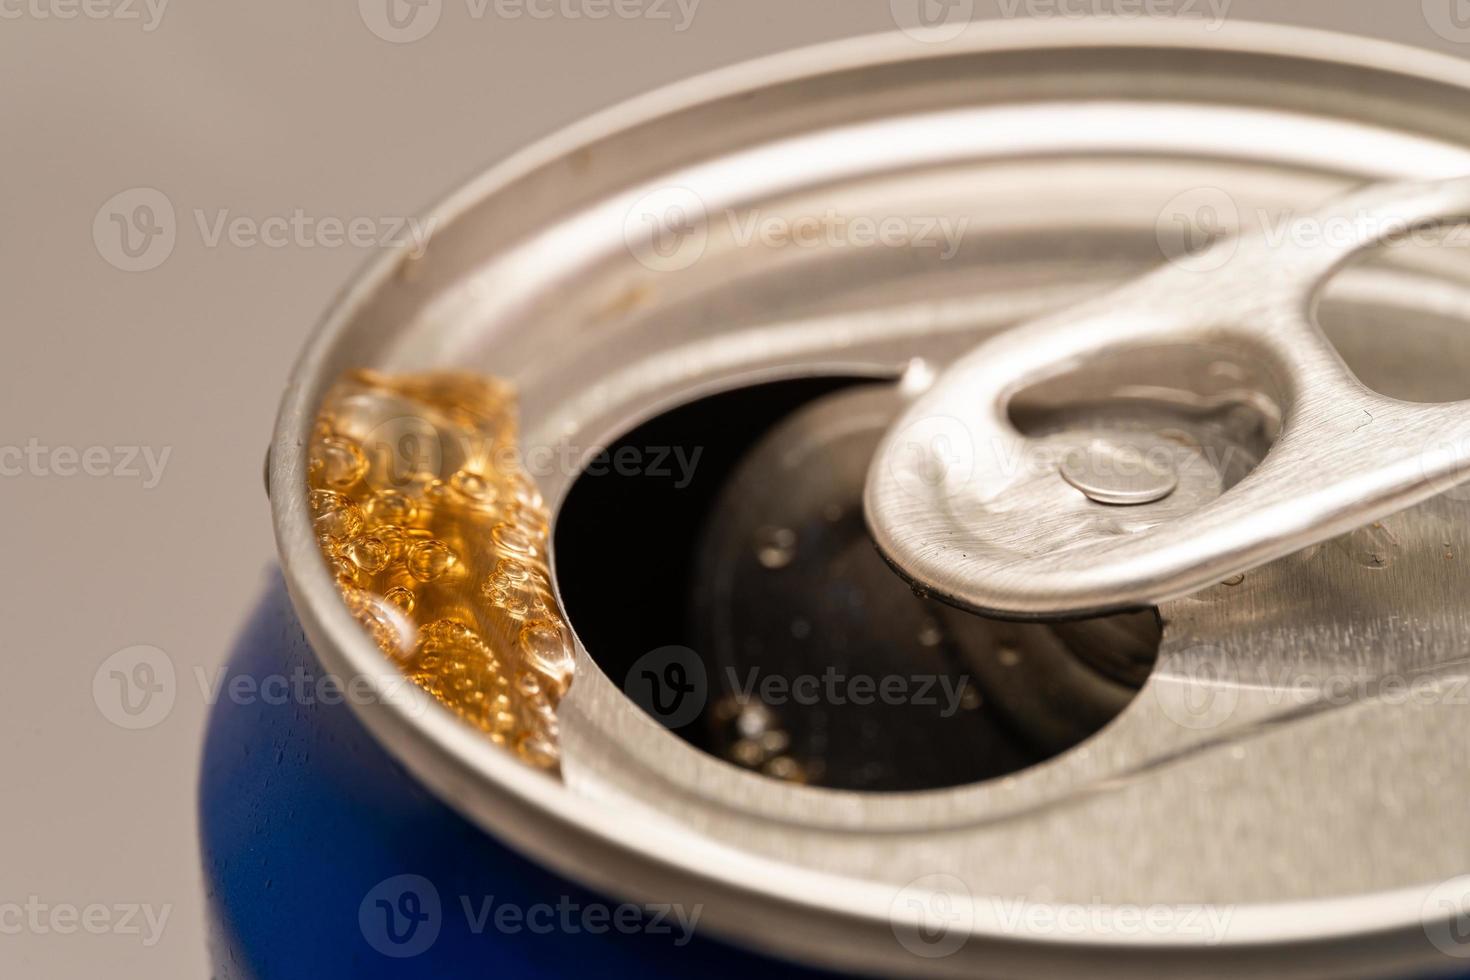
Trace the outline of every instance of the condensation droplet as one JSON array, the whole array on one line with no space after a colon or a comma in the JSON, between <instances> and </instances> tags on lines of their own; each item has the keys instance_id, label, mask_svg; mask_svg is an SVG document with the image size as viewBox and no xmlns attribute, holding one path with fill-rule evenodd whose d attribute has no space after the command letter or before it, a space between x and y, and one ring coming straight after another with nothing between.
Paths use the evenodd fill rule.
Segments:
<instances>
[{"instance_id":1,"label":"condensation droplet","mask_svg":"<svg viewBox=\"0 0 1470 980\"><path fill-rule=\"evenodd\" d=\"M507 582L527 582L531 577L530 569L522 563L512 559L501 559L496 564L494 574L495 579Z\"/></svg>"},{"instance_id":2,"label":"condensation droplet","mask_svg":"<svg viewBox=\"0 0 1470 980\"><path fill-rule=\"evenodd\" d=\"M543 620L532 622L523 627L519 636L519 645L529 664L559 688L568 683L572 673L574 662L573 653L565 631L558 623Z\"/></svg>"},{"instance_id":3,"label":"condensation droplet","mask_svg":"<svg viewBox=\"0 0 1470 980\"><path fill-rule=\"evenodd\" d=\"M364 506L364 512L368 519L375 524L405 526L413 524L418 514L418 509L412 498L395 490L383 490L374 494Z\"/></svg>"},{"instance_id":4,"label":"condensation droplet","mask_svg":"<svg viewBox=\"0 0 1470 980\"><path fill-rule=\"evenodd\" d=\"M1360 528L1335 540L1334 544L1341 549L1357 564L1363 567L1376 570L1387 568L1395 562L1402 548L1397 537L1383 522L1376 522L1366 527Z\"/></svg>"},{"instance_id":5,"label":"condensation droplet","mask_svg":"<svg viewBox=\"0 0 1470 980\"><path fill-rule=\"evenodd\" d=\"M776 723L775 716L767 706L758 702L749 702L740 705L735 721L737 731L744 737L750 738L758 736L775 727Z\"/></svg>"},{"instance_id":6,"label":"condensation droplet","mask_svg":"<svg viewBox=\"0 0 1470 980\"><path fill-rule=\"evenodd\" d=\"M334 555L329 558L329 563L335 580L341 589L354 589L361 585L359 571L356 565L343 555Z\"/></svg>"},{"instance_id":7,"label":"condensation droplet","mask_svg":"<svg viewBox=\"0 0 1470 980\"><path fill-rule=\"evenodd\" d=\"M372 574L380 571L389 564L391 549L382 538L371 532L357 536L347 543L346 556L362 571Z\"/></svg>"},{"instance_id":8,"label":"condensation droplet","mask_svg":"<svg viewBox=\"0 0 1470 980\"><path fill-rule=\"evenodd\" d=\"M530 672L521 672L516 678L516 687L519 693L528 697L533 697L541 693L541 685L535 674Z\"/></svg>"},{"instance_id":9,"label":"condensation droplet","mask_svg":"<svg viewBox=\"0 0 1470 980\"><path fill-rule=\"evenodd\" d=\"M351 589L344 592L349 610L368 630L380 648L395 658L403 655L410 647L408 635L409 627L406 621L390 606L377 596L363 589Z\"/></svg>"},{"instance_id":10,"label":"condensation droplet","mask_svg":"<svg viewBox=\"0 0 1470 980\"><path fill-rule=\"evenodd\" d=\"M472 502L481 505L493 504L497 496L496 489L479 473L466 470L459 470L451 477L450 485L458 494Z\"/></svg>"},{"instance_id":11,"label":"condensation droplet","mask_svg":"<svg viewBox=\"0 0 1470 980\"><path fill-rule=\"evenodd\" d=\"M535 543L524 529L515 525L503 522L496 525L491 532L492 538L497 546L502 550L517 556L534 556L538 553Z\"/></svg>"},{"instance_id":12,"label":"condensation droplet","mask_svg":"<svg viewBox=\"0 0 1470 980\"><path fill-rule=\"evenodd\" d=\"M401 586L397 586L389 589L384 595L385 600L391 603L405 615L411 614L415 606L415 598L411 590Z\"/></svg>"},{"instance_id":13,"label":"condensation droplet","mask_svg":"<svg viewBox=\"0 0 1470 980\"><path fill-rule=\"evenodd\" d=\"M393 525L384 524L373 528L370 533L385 548L386 563L390 565L400 562L405 558L409 547L409 535L403 528Z\"/></svg>"},{"instance_id":14,"label":"condensation droplet","mask_svg":"<svg viewBox=\"0 0 1470 980\"><path fill-rule=\"evenodd\" d=\"M737 763L748 768L753 768L759 766L766 755L756 741L749 739L742 739L733 744L730 750L731 759Z\"/></svg>"},{"instance_id":15,"label":"condensation droplet","mask_svg":"<svg viewBox=\"0 0 1470 980\"><path fill-rule=\"evenodd\" d=\"M329 437L314 443L308 465L324 485L335 490L349 489L359 481L367 471L368 463L358 446L348 440L337 437Z\"/></svg>"},{"instance_id":16,"label":"condensation droplet","mask_svg":"<svg viewBox=\"0 0 1470 980\"><path fill-rule=\"evenodd\" d=\"M318 535L340 540L349 539L363 527L363 517L360 509L350 498L339 492L323 489L318 489L311 492L309 499L315 529Z\"/></svg>"},{"instance_id":17,"label":"condensation droplet","mask_svg":"<svg viewBox=\"0 0 1470 980\"><path fill-rule=\"evenodd\" d=\"M436 539L417 543L407 556L407 569L412 576L422 582L433 582L447 575L458 564L458 559L454 552L441 541Z\"/></svg>"},{"instance_id":18,"label":"condensation droplet","mask_svg":"<svg viewBox=\"0 0 1470 980\"><path fill-rule=\"evenodd\" d=\"M781 527L761 527L756 534L755 550L757 558L761 565L767 569L776 570L787 567L794 560L796 553L796 534L792 529Z\"/></svg>"},{"instance_id":19,"label":"condensation droplet","mask_svg":"<svg viewBox=\"0 0 1470 980\"><path fill-rule=\"evenodd\" d=\"M765 775L777 779L790 782L802 783L806 782L806 774L801 765L789 756L779 756L770 760L763 766L762 770Z\"/></svg>"},{"instance_id":20,"label":"condensation droplet","mask_svg":"<svg viewBox=\"0 0 1470 980\"><path fill-rule=\"evenodd\" d=\"M763 752L767 755L777 755L786 751L790 743L790 736L786 731L777 729L763 732L756 740Z\"/></svg>"}]
</instances>

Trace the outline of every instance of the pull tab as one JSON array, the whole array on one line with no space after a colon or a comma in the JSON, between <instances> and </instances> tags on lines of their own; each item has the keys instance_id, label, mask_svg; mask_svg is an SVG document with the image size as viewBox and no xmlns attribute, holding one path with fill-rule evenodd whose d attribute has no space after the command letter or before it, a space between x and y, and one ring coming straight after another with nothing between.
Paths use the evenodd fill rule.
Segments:
<instances>
[{"instance_id":1,"label":"pull tab","mask_svg":"<svg viewBox=\"0 0 1470 980\"><path fill-rule=\"evenodd\" d=\"M1355 378L1312 318L1312 307L1324 280L1355 254L1396 234L1470 216L1470 177L1429 183L1382 185L1339 199L1318 212L1297 218L1278 241L1262 235L1214 244L1223 258L1209 274L1166 266L1103 297L993 337L950 366L887 433L868 474L864 506L872 535L892 566L918 586L954 604L990 615L1018 618L1064 618L1141 607L1185 595L1435 496L1470 477L1470 403L1413 405L1376 394ZM1191 346L1236 350L1279 381L1282 418L1278 436L1254 470L1228 489L1210 482L1154 432L1024 434L1011 420L1015 396L1039 383L1103 364L1127 364L1132 353ZM1343 242L1303 232L1330 222L1357 230Z\"/></svg>"}]
</instances>

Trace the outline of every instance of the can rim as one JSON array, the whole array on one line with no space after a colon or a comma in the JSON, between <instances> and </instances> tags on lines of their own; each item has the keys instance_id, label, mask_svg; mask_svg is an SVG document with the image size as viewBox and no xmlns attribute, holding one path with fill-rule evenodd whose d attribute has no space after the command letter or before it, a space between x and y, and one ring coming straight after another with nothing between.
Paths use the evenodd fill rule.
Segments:
<instances>
[{"instance_id":1,"label":"can rim","mask_svg":"<svg viewBox=\"0 0 1470 980\"><path fill-rule=\"evenodd\" d=\"M622 894L635 887L607 856L620 854L624 868L639 868L645 892L663 883L700 884L703 894L779 903L836 926L859 919L878 927L888 925L892 889L874 882L791 866L714 841L653 814L627 814L660 831L635 837L618 834L620 820L607 820L599 805L521 763L443 709L421 690L388 691L381 653L342 604L314 541L306 500L305 446L325 386L322 374L340 334L380 286L396 275L407 253L392 250L365 263L330 303L291 371L277 417L269 456L272 520L284 577L301 624L326 669L344 678L361 677L374 695L367 703L349 700L358 717L380 742L447 805L530 856L595 887ZM550 162L622 129L720 98L849 69L942 56L1052 48L1130 47L1264 54L1386 71L1470 89L1470 66L1448 55L1346 33L1232 19L1206 35L1178 23L1092 16L1063 26L1017 21L971 24L960 37L920 39L915 32L885 32L797 48L694 76L612 106L536 141L488 168L423 212L443 228L494 192ZM1229 936L1213 948L1223 950L1347 938L1425 927L1424 905L1432 885L1333 898L1235 905ZM1125 937L1096 931L1081 935L976 927L970 938L1048 947L1116 949L1204 948L1192 937L1164 934ZM752 944L811 959L811 946L774 947L746 921L743 928L720 928ZM832 951L857 969L878 970L869 950ZM580 859L593 854L605 859L600 864Z\"/></svg>"}]
</instances>

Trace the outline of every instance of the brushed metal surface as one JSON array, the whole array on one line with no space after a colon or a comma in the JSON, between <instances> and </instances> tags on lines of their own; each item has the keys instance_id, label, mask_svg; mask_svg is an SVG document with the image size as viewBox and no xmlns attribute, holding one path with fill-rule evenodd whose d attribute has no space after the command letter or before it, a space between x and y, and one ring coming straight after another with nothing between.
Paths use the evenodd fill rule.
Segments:
<instances>
[{"instance_id":1,"label":"brushed metal surface","mask_svg":"<svg viewBox=\"0 0 1470 980\"><path fill-rule=\"evenodd\" d=\"M1267 233L1223 239L1114 292L989 339L955 362L897 421L874 459L864 497L868 520L879 547L901 572L940 598L983 613L1036 617L1090 614L1144 606L1179 597L1445 492L1470 476L1470 403L1414 403L1377 394L1356 378L1314 321L1312 308L1325 281L1353 256L1392 237L1470 216L1470 177L1438 182L1377 186L1346 196ZM1076 399L1115 400L1141 390L1211 404L1270 399L1284 414L1279 435L1255 470L1228 491L1180 515L1171 453L1162 470L1151 469L1149 447L1135 447L1136 461L1098 453L1102 437L1078 432L1028 438L1009 419L1011 403L1028 388L1065 375ZM1196 390L1157 349L1190 345L1214 351L1216 376ZM1112 472L1079 484L1067 467L1087 447L1086 457ZM1060 477L1092 500L1067 508ZM1269 389L1258 392L1242 379L1248 373L1270 377ZM1119 525L1118 503L1136 503ZM1323 231L1342 227L1341 241Z\"/></svg>"}]
</instances>

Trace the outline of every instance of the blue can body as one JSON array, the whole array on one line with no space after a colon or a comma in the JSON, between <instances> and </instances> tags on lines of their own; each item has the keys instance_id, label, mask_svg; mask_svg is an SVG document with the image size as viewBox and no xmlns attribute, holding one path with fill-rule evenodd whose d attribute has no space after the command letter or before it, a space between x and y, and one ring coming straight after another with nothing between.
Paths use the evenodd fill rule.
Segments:
<instances>
[{"instance_id":1,"label":"blue can body","mask_svg":"<svg viewBox=\"0 0 1470 980\"><path fill-rule=\"evenodd\" d=\"M339 977L353 978L599 975L653 977L744 975L810 977L818 975L687 932L672 912L659 923L645 914L635 929L632 909L546 870L502 845L430 794L374 740L345 703L308 698L231 697L231 680L244 677L253 691L267 678L324 676L277 576L230 659L224 684L211 713L202 766L199 802L203 856L211 924L211 953L215 980Z\"/></svg>"}]
</instances>

